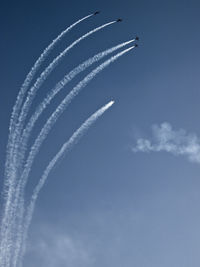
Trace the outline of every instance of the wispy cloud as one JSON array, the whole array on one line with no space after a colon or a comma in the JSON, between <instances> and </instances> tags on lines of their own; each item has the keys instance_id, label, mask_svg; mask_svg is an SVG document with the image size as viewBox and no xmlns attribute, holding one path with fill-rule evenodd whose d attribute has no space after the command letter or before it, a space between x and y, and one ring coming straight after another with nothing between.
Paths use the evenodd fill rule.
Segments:
<instances>
[{"instance_id":1,"label":"wispy cloud","mask_svg":"<svg viewBox=\"0 0 200 267\"><path fill-rule=\"evenodd\" d=\"M170 123L165 122L160 125L152 125L152 139L147 139L141 138L137 139L136 144L132 149L133 152L152 152L150 151L158 152L163 151L168 152L174 155L181 155L186 157L189 161L199 163L200 165L200 138L198 138L196 134L187 133L184 129L173 130Z\"/></svg>"},{"instance_id":2,"label":"wispy cloud","mask_svg":"<svg viewBox=\"0 0 200 267\"><path fill-rule=\"evenodd\" d=\"M27 255L27 259L26 263L30 266L40 266L38 265L52 267L58 266L61 267L75 267L73 266L82 267L89 267L94 266L94 259L89 248L88 248L87 244L84 244L81 239L78 239L65 233L61 233L56 232L54 228L44 229L40 237L37 236L37 239L32 241L28 248Z\"/></svg>"}]
</instances>

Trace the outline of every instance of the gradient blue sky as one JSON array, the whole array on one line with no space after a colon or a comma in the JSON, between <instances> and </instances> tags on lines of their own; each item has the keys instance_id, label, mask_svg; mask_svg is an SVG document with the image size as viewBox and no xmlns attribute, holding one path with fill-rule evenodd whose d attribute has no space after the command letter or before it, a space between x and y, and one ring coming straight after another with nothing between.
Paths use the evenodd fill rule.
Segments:
<instances>
[{"instance_id":1,"label":"gradient blue sky","mask_svg":"<svg viewBox=\"0 0 200 267\"><path fill-rule=\"evenodd\" d=\"M200 2L192 0L188 1L149 1L145 0L103 1L38 1L1 1L0 21L1 29L1 59L0 63L1 75L0 108L1 133L0 143L1 177L3 177L3 166L8 130L9 117L19 88L31 66L42 51L59 32L79 18L101 9L101 14L83 23L69 34L51 55L50 60L68 44L87 31L99 25L119 17L124 19L123 23L118 23L94 35L77 46L65 59L46 83L35 101L34 106L56 82L73 67L95 53L118 43L128 40L138 34L141 39L139 48L126 55L103 72L83 91L68 110L59 120L56 127L51 133L35 163L28 189L27 197L40 176L45 166L61 145L84 120L99 107L114 98L117 103L104 115L51 175L39 198L30 231L28 251L25 260L25 267L45 266L54 267L91 267L109 266L144 267L199 267L200 263L200 174L200 165L189 162L185 157L177 157L163 152L157 153L132 153L131 148L140 136L147 137L151 135L150 129L152 124L167 121L176 129L182 128L200 136L200 121L199 117L200 105L200 55L199 51L200 43ZM48 115L65 94L61 94L57 99L37 126L33 138ZM65 91L73 87L75 80Z\"/></svg>"}]
</instances>

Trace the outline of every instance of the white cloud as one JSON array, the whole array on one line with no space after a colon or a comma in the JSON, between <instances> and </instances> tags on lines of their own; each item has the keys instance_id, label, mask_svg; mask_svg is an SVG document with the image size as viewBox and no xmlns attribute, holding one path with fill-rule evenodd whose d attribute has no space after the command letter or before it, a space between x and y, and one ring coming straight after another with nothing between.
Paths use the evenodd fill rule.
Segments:
<instances>
[{"instance_id":1,"label":"white cloud","mask_svg":"<svg viewBox=\"0 0 200 267\"><path fill-rule=\"evenodd\" d=\"M60 267L75 267L73 266L81 267L85 266L89 267L94 265L94 259L89 248L79 240L71 236L67 235L63 233L58 233L54 231L50 232L46 228L41 237L36 239L30 246L29 244L27 261L30 266L36 266L37 264L41 264L41 266L55 267L59 266ZM29 258L30 254L33 257Z\"/></svg>"},{"instance_id":2,"label":"white cloud","mask_svg":"<svg viewBox=\"0 0 200 267\"><path fill-rule=\"evenodd\" d=\"M191 134L182 129L177 130L173 130L171 124L165 122L160 125L156 125L152 126L152 130L153 136L151 139L145 139L141 138L137 139L136 144L132 149L133 152L152 152L150 151L158 152L163 151L171 153L174 155L182 155L186 157L189 161L193 162L200 163L200 140L195 134Z\"/></svg>"}]
</instances>

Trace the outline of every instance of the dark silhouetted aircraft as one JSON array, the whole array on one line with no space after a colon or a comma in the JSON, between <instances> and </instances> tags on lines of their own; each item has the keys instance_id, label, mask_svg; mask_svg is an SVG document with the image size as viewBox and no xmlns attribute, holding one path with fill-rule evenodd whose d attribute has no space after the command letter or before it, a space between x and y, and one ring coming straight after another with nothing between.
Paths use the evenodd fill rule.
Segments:
<instances>
[{"instance_id":1,"label":"dark silhouetted aircraft","mask_svg":"<svg viewBox=\"0 0 200 267\"><path fill-rule=\"evenodd\" d=\"M138 44L135 44L135 47L138 47Z\"/></svg>"},{"instance_id":2,"label":"dark silhouetted aircraft","mask_svg":"<svg viewBox=\"0 0 200 267\"><path fill-rule=\"evenodd\" d=\"M139 38L137 35L135 39L136 40L137 40L138 42Z\"/></svg>"},{"instance_id":3,"label":"dark silhouetted aircraft","mask_svg":"<svg viewBox=\"0 0 200 267\"><path fill-rule=\"evenodd\" d=\"M122 22L122 18L121 20L120 18L115 21L117 22Z\"/></svg>"},{"instance_id":4,"label":"dark silhouetted aircraft","mask_svg":"<svg viewBox=\"0 0 200 267\"><path fill-rule=\"evenodd\" d=\"M96 15L100 13L100 11L97 11L93 14Z\"/></svg>"}]
</instances>

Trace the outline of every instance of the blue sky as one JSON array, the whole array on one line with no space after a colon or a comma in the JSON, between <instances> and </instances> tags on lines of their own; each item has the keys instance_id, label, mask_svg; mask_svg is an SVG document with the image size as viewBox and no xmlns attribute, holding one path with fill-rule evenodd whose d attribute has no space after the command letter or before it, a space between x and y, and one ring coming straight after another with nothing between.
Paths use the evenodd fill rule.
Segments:
<instances>
[{"instance_id":1,"label":"blue sky","mask_svg":"<svg viewBox=\"0 0 200 267\"><path fill-rule=\"evenodd\" d=\"M85 22L69 33L51 55L49 61L79 36L99 25L120 17L124 19L123 23L117 23L85 40L70 52L44 85L34 103L33 108L53 85L67 72L75 66L95 53L132 38L137 34L140 38L139 47L123 57L104 71L88 85L58 121L57 126L51 132L36 160L27 190L27 199L46 165L62 144L84 120L98 108L112 99L116 101L115 105L102 117L73 150L50 176L38 200L29 235L29 243L24 265L28 267L48 265L50 267L77 266L154 267L198 267L200 263L199 249L200 243L200 214L199 210L200 198L200 163L192 162L186 157L165 151L142 153L134 153L132 149L140 138L152 140L151 126L155 124L159 126L164 122L168 122L174 131L185 130L185 135L195 134L199 146L200 130L199 118L200 80L199 72L200 64L199 1L129 1L65 1L37 1L2 2L0 24L2 29L1 52L1 75L0 110L1 132L0 144L1 176L3 178L3 167L8 131L9 118L19 88L30 68L45 47L66 27L78 19L97 10L101 10L101 14ZM38 124L32 135L32 141L45 120L62 98L83 75L70 84L51 106Z\"/></svg>"}]
</instances>

